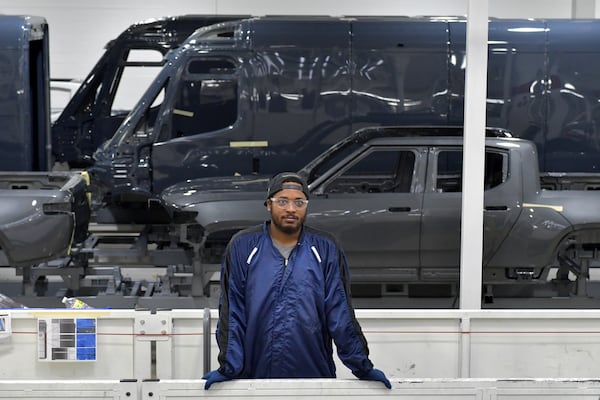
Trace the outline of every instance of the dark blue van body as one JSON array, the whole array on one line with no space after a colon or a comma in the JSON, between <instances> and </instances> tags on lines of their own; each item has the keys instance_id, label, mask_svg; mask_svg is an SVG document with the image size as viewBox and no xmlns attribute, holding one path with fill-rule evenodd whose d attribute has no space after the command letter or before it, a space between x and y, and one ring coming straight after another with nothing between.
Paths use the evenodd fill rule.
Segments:
<instances>
[{"instance_id":1,"label":"dark blue van body","mask_svg":"<svg viewBox=\"0 0 600 400\"><path fill-rule=\"evenodd\" d=\"M94 181L113 202L144 201L171 185L192 178L274 173L283 170L295 170L338 140L365 126L416 124L452 125L463 123L465 67L466 20L457 18L355 17L256 17L199 29L178 49L169 54L166 66L114 135L97 150L91 172ZM600 167L600 20L489 20L487 103L487 125L505 128L538 144L541 172L596 172Z\"/></svg>"},{"instance_id":2,"label":"dark blue van body","mask_svg":"<svg viewBox=\"0 0 600 400\"><path fill-rule=\"evenodd\" d=\"M49 92L49 39L48 25L44 17L0 15L0 170L9 171L45 171L49 169L50 157L50 115Z\"/></svg>"}]
</instances>

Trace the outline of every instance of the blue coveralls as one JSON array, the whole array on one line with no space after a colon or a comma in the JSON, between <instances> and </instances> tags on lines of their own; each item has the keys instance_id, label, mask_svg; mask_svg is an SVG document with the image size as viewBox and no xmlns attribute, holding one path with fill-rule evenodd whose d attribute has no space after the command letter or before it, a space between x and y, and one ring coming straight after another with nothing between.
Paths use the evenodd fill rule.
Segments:
<instances>
[{"instance_id":1,"label":"blue coveralls","mask_svg":"<svg viewBox=\"0 0 600 400\"><path fill-rule=\"evenodd\" d=\"M219 350L220 373L232 378L320 378L335 377L332 343L334 339L341 360L358 378L362 377L373 368L366 341L351 304L349 272L345 254L334 238L327 233L304 226L297 244L291 253L287 263L274 245L268 231L270 222L238 232L230 241L223 259L221 274L221 293L217 339Z\"/></svg>"}]
</instances>

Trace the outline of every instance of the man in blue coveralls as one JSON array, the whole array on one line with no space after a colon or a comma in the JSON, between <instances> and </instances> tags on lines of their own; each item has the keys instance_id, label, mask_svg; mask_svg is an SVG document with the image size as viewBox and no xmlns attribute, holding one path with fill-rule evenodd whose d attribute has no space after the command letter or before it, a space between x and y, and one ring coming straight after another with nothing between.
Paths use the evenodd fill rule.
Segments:
<instances>
[{"instance_id":1,"label":"man in blue coveralls","mask_svg":"<svg viewBox=\"0 0 600 400\"><path fill-rule=\"evenodd\" d=\"M365 337L355 316L351 301L349 272L345 253L333 236L305 225L309 193L307 183L299 174L285 172L274 176L270 181L265 205L272 218L263 224L238 232L229 243L222 262L219 319L216 336L220 351L218 358L221 367L204 375L206 390L214 383L239 378L332 378L336 377L332 341L336 343L339 358L359 379L383 382L388 389L391 385L383 372L373 367Z\"/></svg>"}]
</instances>

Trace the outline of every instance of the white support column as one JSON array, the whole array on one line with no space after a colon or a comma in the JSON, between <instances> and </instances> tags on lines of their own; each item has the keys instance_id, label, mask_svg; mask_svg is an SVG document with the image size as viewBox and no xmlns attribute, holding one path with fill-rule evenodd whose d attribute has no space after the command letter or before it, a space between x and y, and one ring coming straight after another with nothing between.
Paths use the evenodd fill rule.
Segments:
<instances>
[{"instance_id":1,"label":"white support column","mask_svg":"<svg viewBox=\"0 0 600 400\"><path fill-rule=\"evenodd\" d=\"M463 184L461 228L460 304L460 309L481 309L481 297L483 238L483 193L486 111L487 69L488 0L469 0L468 10L466 52L467 62L465 82L465 121L463 167Z\"/></svg>"}]
</instances>

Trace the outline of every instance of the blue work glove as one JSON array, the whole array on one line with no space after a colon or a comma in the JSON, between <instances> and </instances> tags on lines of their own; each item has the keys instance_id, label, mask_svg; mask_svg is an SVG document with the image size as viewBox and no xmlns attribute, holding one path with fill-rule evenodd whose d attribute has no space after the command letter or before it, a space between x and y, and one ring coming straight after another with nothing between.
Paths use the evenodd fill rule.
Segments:
<instances>
[{"instance_id":1,"label":"blue work glove","mask_svg":"<svg viewBox=\"0 0 600 400\"><path fill-rule=\"evenodd\" d=\"M202 379L206 380L205 387L203 389L208 390L213 383L220 382L222 382L233 379L231 378L226 376L221 373L217 370L213 370L205 374L202 378Z\"/></svg>"},{"instance_id":2,"label":"blue work glove","mask_svg":"<svg viewBox=\"0 0 600 400\"><path fill-rule=\"evenodd\" d=\"M381 370L373 368L372 370L371 370L366 374L360 378L361 380L378 381L382 382L388 389L391 389L391 384L387 377L385 375Z\"/></svg>"}]
</instances>

